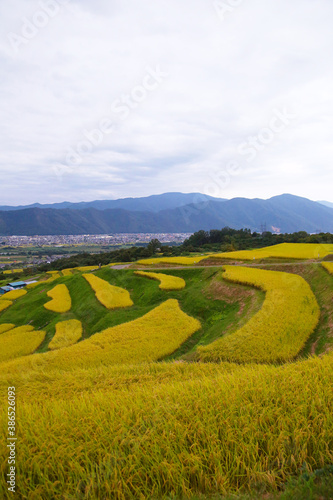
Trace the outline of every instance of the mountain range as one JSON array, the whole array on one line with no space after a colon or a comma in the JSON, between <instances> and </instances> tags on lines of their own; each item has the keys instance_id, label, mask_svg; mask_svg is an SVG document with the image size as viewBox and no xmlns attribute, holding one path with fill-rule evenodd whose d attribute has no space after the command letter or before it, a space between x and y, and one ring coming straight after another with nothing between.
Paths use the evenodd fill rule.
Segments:
<instances>
[{"instance_id":1,"label":"mountain range","mask_svg":"<svg viewBox=\"0 0 333 500\"><path fill-rule=\"evenodd\" d=\"M159 233L192 232L202 229L206 230L217 229L227 226L237 229L248 228L254 231L260 231L263 227L272 232L287 232L306 231L310 233L320 231L333 233L333 207L327 202L315 202L308 199L287 194L273 197L267 200L259 199L236 198L228 200L211 197L197 193L167 193L143 198L132 198L76 203L65 202L60 204L12 207L4 206L0 207L0 235L30 235L137 233Z\"/></svg>"},{"instance_id":2,"label":"mountain range","mask_svg":"<svg viewBox=\"0 0 333 500\"><path fill-rule=\"evenodd\" d=\"M172 209L190 204L196 204L205 201L226 201L226 199L216 198L198 193L167 193L138 198L128 198L113 200L98 200L87 202L82 202L76 203L66 202L50 204L41 204L37 203L23 206L0 206L0 211L13 211L34 208L71 209L80 210L90 208L94 208L98 210L117 209L117 208L132 211L147 211L158 212L162 210Z\"/></svg>"},{"instance_id":3,"label":"mountain range","mask_svg":"<svg viewBox=\"0 0 333 500\"><path fill-rule=\"evenodd\" d=\"M319 203L330 208L333 208L333 203L325 201L318 201L318 203Z\"/></svg>"}]
</instances>

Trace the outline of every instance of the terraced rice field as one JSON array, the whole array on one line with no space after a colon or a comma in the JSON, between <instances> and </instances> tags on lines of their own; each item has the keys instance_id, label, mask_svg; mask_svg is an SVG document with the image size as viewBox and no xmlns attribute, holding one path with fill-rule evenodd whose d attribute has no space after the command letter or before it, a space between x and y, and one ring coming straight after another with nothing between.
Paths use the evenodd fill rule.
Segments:
<instances>
[{"instance_id":1,"label":"terraced rice field","mask_svg":"<svg viewBox=\"0 0 333 500\"><path fill-rule=\"evenodd\" d=\"M10 385L20 394L17 403L18 438L17 457L17 498L154 499L221 498L227 495L245 499L248 491L255 498L278 498L287 481L307 470L306 492L315 487L316 469L322 482L331 482L330 467L333 462L333 305L333 276L318 262L285 265L280 273L274 265L264 269L239 266L169 269L145 279L130 269L115 270L105 267L84 276L77 270L42 281L0 313L0 386L4 398ZM114 288L125 291L132 302L130 307L106 308L97 291ZM55 312L45 308L55 287L67 288L72 308ZM4 480L8 471L6 440L0 442L1 467L0 498L12 498ZM162 290L155 281L170 283L175 279L186 287ZM1 412L0 424L5 436L7 425L6 413Z\"/></svg>"},{"instance_id":2,"label":"terraced rice field","mask_svg":"<svg viewBox=\"0 0 333 500\"><path fill-rule=\"evenodd\" d=\"M0 304L0 312L6 309L12 305L13 303L13 302L9 300L1 299Z\"/></svg>"},{"instance_id":3,"label":"terraced rice field","mask_svg":"<svg viewBox=\"0 0 333 500\"><path fill-rule=\"evenodd\" d=\"M44 339L46 333L40 330L35 331L32 326L27 325L15 328L11 328L2 333L0 337L0 362L7 361L15 358L19 358L26 355L31 354L35 351Z\"/></svg>"},{"instance_id":4,"label":"terraced rice field","mask_svg":"<svg viewBox=\"0 0 333 500\"><path fill-rule=\"evenodd\" d=\"M0 297L0 312L6 309L12 305L13 305L13 301L23 296L27 293L25 290L21 289L19 290L13 290L1 296Z\"/></svg>"},{"instance_id":5,"label":"terraced rice field","mask_svg":"<svg viewBox=\"0 0 333 500\"><path fill-rule=\"evenodd\" d=\"M331 262L325 262L323 263L322 264L322 265L329 273L333 275L333 263Z\"/></svg>"},{"instance_id":6,"label":"terraced rice field","mask_svg":"<svg viewBox=\"0 0 333 500\"><path fill-rule=\"evenodd\" d=\"M266 298L261 310L246 323L243 327L233 334L226 335L208 346L199 348L198 352L202 361L264 362L292 361L304 346L306 341L315 330L319 320L320 310L315 297L309 285L303 278L289 273L234 266L224 266L225 272L223 276L225 280L259 288L266 292Z\"/></svg>"},{"instance_id":7,"label":"terraced rice field","mask_svg":"<svg viewBox=\"0 0 333 500\"><path fill-rule=\"evenodd\" d=\"M53 299L45 304L44 305L45 308L51 311L59 313L64 313L69 311L71 307L71 298L67 288L64 284L57 285L51 290L47 292L47 295Z\"/></svg>"},{"instance_id":8,"label":"terraced rice field","mask_svg":"<svg viewBox=\"0 0 333 500\"><path fill-rule=\"evenodd\" d=\"M74 344L81 338L82 334L82 326L81 322L75 319L71 319L73 320L61 321L56 324L56 331L54 336L49 344L49 349L53 350L58 349L69 346Z\"/></svg>"},{"instance_id":9,"label":"terraced rice field","mask_svg":"<svg viewBox=\"0 0 333 500\"><path fill-rule=\"evenodd\" d=\"M180 290L186 287L186 282L181 278L160 273L156 273L140 271L136 271L135 274L139 276L145 277L156 280L160 282L159 288L162 290L168 290L166 291L175 290Z\"/></svg>"},{"instance_id":10,"label":"terraced rice field","mask_svg":"<svg viewBox=\"0 0 333 500\"><path fill-rule=\"evenodd\" d=\"M185 265L193 265L198 263L206 258L210 256L210 254L208 254L204 256L190 257L164 257L148 259L143 259L138 261L138 264L143 265L151 265L163 263L162 264Z\"/></svg>"},{"instance_id":11,"label":"terraced rice field","mask_svg":"<svg viewBox=\"0 0 333 500\"><path fill-rule=\"evenodd\" d=\"M0 300L15 300L25 295L26 295L27 291L23 289L19 289L17 290L13 290L0 297Z\"/></svg>"},{"instance_id":12,"label":"terraced rice field","mask_svg":"<svg viewBox=\"0 0 333 500\"><path fill-rule=\"evenodd\" d=\"M192 257L164 257L139 260L138 263L142 265L169 264L182 265L192 265L201 263L207 259L227 259L245 261L249 261L273 258L282 259L314 260L323 258L330 254L333 254L333 244L303 244L283 243L276 245L258 249L208 254Z\"/></svg>"},{"instance_id":13,"label":"terraced rice field","mask_svg":"<svg viewBox=\"0 0 333 500\"><path fill-rule=\"evenodd\" d=\"M122 288L114 286L110 284L106 281L92 274L83 274L83 276L88 282L91 286L94 291L95 291L96 297L102 305L109 309L123 308L132 306L133 304L128 291Z\"/></svg>"}]
</instances>

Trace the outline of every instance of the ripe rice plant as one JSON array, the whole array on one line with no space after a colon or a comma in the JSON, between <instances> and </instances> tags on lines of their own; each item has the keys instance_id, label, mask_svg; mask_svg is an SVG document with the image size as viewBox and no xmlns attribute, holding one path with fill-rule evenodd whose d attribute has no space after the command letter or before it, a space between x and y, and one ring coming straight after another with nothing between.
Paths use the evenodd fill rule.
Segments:
<instances>
[{"instance_id":1,"label":"ripe rice plant","mask_svg":"<svg viewBox=\"0 0 333 500\"><path fill-rule=\"evenodd\" d=\"M12 301L6 300L2 298L1 300L0 298L0 312L6 309L12 305L13 303Z\"/></svg>"},{"instance_id":2,"label":"ripe rice plant","mask_svg":"<svg viewBox=\"0 0 333 500\"><path fill-rule=\"evenodd\" d=\"M0 312L6 309L12 305L14 300L15 300L27 294L26 290L25 290L19 289L21 290L13 290L7 293L0 297Z\"/></svg>"},{"instance_id":3,"label":"ripe rice plant","mask_svg":"<svg viewBox=\"0 0 333 500\"><path fill-rule=\"evenodd\" d=\"M15 328L11 328L0 335L0 362L6 361L33 353L38 347L44 339L45 335L44 331L34 330L32 326L28 325Z\"/></svg>"},{"instance_id":4,"label":"ripe rice plant","mask_svg":"<svg viewBox=\"0 0 333 500\"><path fill-rule=\"evenodd\" d=\"M81 338L82 334L82 323L75 319L64 321L56 323L56 332L54 336L49 344L49 349L53 350L58 349L69 346L74 344Z\"/></svg>"},{"instance_id":5,"label":"ripe rice plant","mask_svg":"<svg viewBox=\"0 0 333 500\"><path fill-rule=\"evenodd\" d=\"M78 498L132 500L150 498L218 498L247 491L251 498L261 498L261 492L279 496L286 482L306 465L310 472L333 464L333 352L279 365L254 363L162 361L166 351L177 348L195 329L195 319L183 313L175 299L145 313L161 299L157 284L136 278L131 271L121 271L122 277L110 270L102 270L103 276L118 280L117 284L127 283L135 303L134 308L109 312L98 304L79 274L65 279L73 299L73 314L81 319L90 338L64 348L3 361L0 365L0 386L3 396L11 385L17 388L19 434L17 488L19 498L71 499ZM303 288L305 282L298 276L262 271L263 275L237 277L242 286L244 281L250 286L267 287L265 304L270 297L272 304L265 332L266 342L270 347L275 326L270 320L283 321L286 316L298 315L298 302L303 298L304 322L312 298ZM223 292L236 301L237 291L244 291L243 287L219 281L216 269L187 269L176 273L185 277L188 286L180 294L184 310L194 315L211 306L200 299L213 278L221 284L215 306L222 316ZM319 300L317 281L324 281L325 294L330 296L332 279L316 263L298 267L308 267L312 286ZM43 309L43 296L37 290L22 298L22 308L36 307L43 317L38 326L55 316ZM0 339L24 320L24 315L10 316L19 303L2 316L7 323L0 325ZM0 442L0 457L2 477L8 472L8 444L3 438ZM101 319L92 309L93 305L104 314L99 333L90 332L86 316L92 314L94 322ZM8 423L6 412L0 412L0 428L5 436ZM10 498L5 480L0 482L0 498ZM227 273L235 282L237 268L227 265ZM108 329L108 319L119 315L116 326ZM127 315L138 316L141 307L146 308L141 317L128 322ZM290 301L281 302L281 294L286 294ZM145 284L149 293L141 293ZM215 323L218 332L220 317Z\"/></svg>"},{"instance_id":6,"label":"ripe rice plant","mask_svg":"<svg viewBox=\"0 0 333 500\"><path fill-rule=\"evenodd\" d=\"M333 275L333 262L323 262L322 265L329 273Z\"/></svg>"},{"instance_id":7,"label":"ripe rice plant","mask_svg":"<svg viewBox=\"0 0 333 500\"><path fill-rule=\"evenodd\" d=\"M215 361L252 362L267 363L292 360L300 351L309 337L315 329L319 320L320 310L315 297L308 283L301 276L281 272L234 266L225 266L224 280L257 287L266 292L266 297L261 310L254 316L240 329L234 333L228 334L207 346L197 348L201 361Z\"/></svg>"},{"instance_id":8,"label":"ripe rice plant","mask_svg":"<svg viewBox=\"0 0 333 500\"><path fill-rule=\"evenodd\" d=\"M333 244L290 243L284 243L259 249L230 252L215 254L211 254L216 258L242 260L249 260L271 258L298 259L321 259L333 252Z\"/></svg>"},{"instance_id":9,"label":"ripe rice plant","mask_svg":"<svg viewBox=\"0 0 333 500\"><path fill-rule=\"evenodd\" d=\"M76 270L82 272L87 272L96 270L100 267L97 265L93 265L95 266L84 266L73 268Z\"/></svg>"},{"instance_id":10,"label":"ripe rice plant","mask_svg":"<svg viewBox=\"0 0 333 500\"><path fill-rule=\"evenodd\" d=\"M37 367L50 369L65 369L75 370L80 367L84 368L88 366L112 365L128 363L137 364L157 360L172 353L188 338L195 332L201 328L200 322L184 313L180 308L177 300L169 299L140 318L105 330L93 335L89 338L76 344L56 351L48 352L44 354L36 354L28 358L23 359L12 366L11 370L27 370Z\"/></svg>"},{"instance_id":11,"label":"ripe rice plant","mask_svg":"<svg viewBox=\"0 0 333 500\"><path fill-rule=\"evenodd\" d=\"M6 300L15 300L27 294L27 291L23 289L19 289L17 290L12 290L9 292L8 292L1 297L0 296L0 301L5 299Z\"/></svg>"},{"instance_id":12,"label":"ripe rice plant","mask_svg":"<svg viewBox=\"0 0 333 500\"><path fill-rule=\"evenodd\" d=\"M160 264L160 263L164 264L187 265L192 265L198 263L202 260L210 256L210 253L209 255L192 257L163 257L148 259L144 259L137 261L138 264L143 265L149 265Z\"/></svg>"},{"instance_id":13,"label":"ripe rice plant","mask_svg":"<svg viewBox=\"0 0 333 500\"><path fill-rule=\"evenodd\" d=\"M276 245L252 250L247 250L219 253L211 253L203 256L189 257L163 257L139 260L137 263L143 265L150 265L162 263L180 265L192 265L200 262L205 259L213 258L220 259L249 260L253 260L271 258L296 259L302 260L315 259L321 259L333 252L333 244L286 243Z\"/></svg>"},{"instance_id":14,"label":"ripe rice plant","mask_svg":"<svg viewBox=\"0 0 333 500\"><path fill-rule=\"evenodd\" d=\"M28 289L32 289L36 287L42 283L46 283L46 281L43 282L39 281L34 283L29 283L26 288ZM49 281L48 279L47 281Z\"/></svg>"},{"instance_id":15,"label":"ripe rice plant","mask_svg":"<svg viewBox=\"0 0 333 500\"><path fill-rule=\"evenodd\" d=\"M13 324L8 323L6 324L0 324L0 334L10 330L11 329L15 327L15 325Z\"/></svg>"},{"instance_id":16,"label":"ripe rice plant","mask_svg":"<svg viewBox=\"0 0 333 500\"><path fill-rule=\"evenodd\" d=\"M159 289L164 290L168 290L166 291L175 290L180 290L185 288L186 284L185 280L181 278L173 276L160 273L147 272L141 271L136 271L134 274L152 279L160 281Z\"/></svg>"},{"instance_id":17,"label":"ripe rice plant","mask_svg":"<svg viewBox=\"0 0 333 500\"><path fill-rule=\"evenodd\" d=\"M61 284L56 286L51 290L47 292L47 295L53 299L45 304L44 303L44 307L49 310L54 312L63 313L68 312L71 308L71 298L69 292L65 284Z\"/></svg>"},{"instance_id":18,"label":"ripe rice plant","mask_svg":"<svg viewBox=\"0 0 333 500\"><path fill-rule=\"evenodd\" d=\"M321 358L316 357L283 366L186 363L155 363L136 366L107 366L91 367L88 360L85 368L74 372L48 369L45 384L45 368L40 371L13 372L12 367L21 360L1 365L0 384L7 391L9 373L12 385L20 387L20 472L17 476L17 487L23 498L36 494L41 498L77 498L78 484L93 499L112 498L135 500L139 498L179 498L218 493L222 495L244 489L260 487L275 492L306 463L311 471L333 463L333 393L331 389L333 373L333 352ZM0 441L0 455L7 458L6 440ZM5 412L1 412L0 425L4 430L7 422ZM5 483L1 482L0 491L5 492Z\"/></svg>"},{"instance_id":19,"label":"ripe rice plant","mask_svg":"<svg viewBox=\"0 0 333 500\"><path fill-rule=\"evenodd\" d=\"M47 280L43 282L44 284L49 283L50 283L61 277L60 273L58 272L54 273L53 273L51 277Z\"/></svg>"},{"instance_id":20,"label":"ripe rice plant","mask_svg":"<svg viewBox=\"0 0 333 500\"><path fill-rule=\"evenodd\" d=\"M132 306L133 302L128 291L122 288L112 285L106 281L98 277L93 274L83 274L82 276L86 279L95 293L96 297L100 303L108 309L123 308Z\"/></svg>"},{"instance_id":21,"label":"ripe rice plant","mask_svg":"<svg viewBox=\"0 0 333 500\"><path fill-rule=\"evenodd\" d=\"M63 276L68 276L72 275L72 269L70 268L66 268L68 269L63 269L62 272Z\"/></svg>"}]
</instances>

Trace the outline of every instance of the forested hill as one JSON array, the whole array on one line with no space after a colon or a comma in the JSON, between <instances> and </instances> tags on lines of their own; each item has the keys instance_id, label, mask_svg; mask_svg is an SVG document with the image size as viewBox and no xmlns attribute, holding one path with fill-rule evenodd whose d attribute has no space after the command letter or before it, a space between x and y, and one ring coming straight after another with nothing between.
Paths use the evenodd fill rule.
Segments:
<instances>
[{"instance_id":1,"label":"forested hill","mask_svg":"<svg viewBox=\"0 0 333 500\"><path fill-rule=\"evenodd\" d=\"M141 211L118 209L111 209L99 210L94 208L74 209L29 208L20 210L0 211L0 235L34 235L75 234L148 233L194 232L200 230L218 229L228 226L235 229L248 228L254 231L261 231L263 227L268 231L274 232L291 233L299 231L306 231L310 233L321 232L333 232L333 209L307 199L289 195L280 195L267 200L239 198L225 201L216 201L208 200L198 203L194 203L171 209L157 211Z\"/></svg>"},{"instance_id":2,"label":"forested hill","mask_svg":"<svg viewBox=\"0 0 333 500\"><path fill-rule=\"evenodd\" d=\"M0 206L0 211L9 211L36 208L44 209L48 208L55 209L66 209L81 210L90 208L94 208L98 210L115 209L120 209L132 211L146 211L157 212L163 210L172 209L191 204L195 204L207 201L227 201L222 198L216 198L198 193L189 193L171 192L158 195L152 195L147 197L131 198L127 198L112 200L98 200L86 202L80 202L76 203L66 202L50 204L42 204L36 203L31 205L11 206Z\"/></svg>"}]
</instances>

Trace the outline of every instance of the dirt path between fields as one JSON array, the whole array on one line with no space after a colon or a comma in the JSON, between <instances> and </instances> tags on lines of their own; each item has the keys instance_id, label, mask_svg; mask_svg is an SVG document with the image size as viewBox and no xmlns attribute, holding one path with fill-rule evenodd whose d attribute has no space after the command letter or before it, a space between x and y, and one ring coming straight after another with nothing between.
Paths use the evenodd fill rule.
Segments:
<instances>
[{"instance_id":1,"label":"dirt path between fields","mask_svg":"<svg viewBox=\"0 0 333 500\"><path fill-rule=\"evenodd\" d=\"M167 264L160 267L150 266L138 265L134 263L128 269L152 270L169 270L192 269L205 269L209 267L214 268L220 268L226 265L233 265L247 267L256 267L279 266L290 266L292 265L301 266L305 264L316 264L320 265L322 263L319 261L312 261L292 262L274 263L270 262L266 263L262 263L236 262L233 261L229 263L217 264L216 263L209 265L183 265L175 266ZM117 268L116 266L112 268Z\"/></svg>"}]
</instances>

